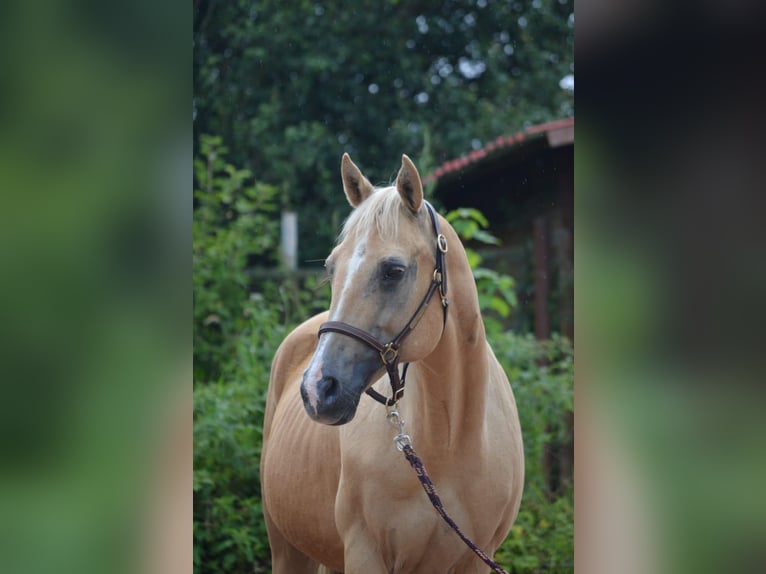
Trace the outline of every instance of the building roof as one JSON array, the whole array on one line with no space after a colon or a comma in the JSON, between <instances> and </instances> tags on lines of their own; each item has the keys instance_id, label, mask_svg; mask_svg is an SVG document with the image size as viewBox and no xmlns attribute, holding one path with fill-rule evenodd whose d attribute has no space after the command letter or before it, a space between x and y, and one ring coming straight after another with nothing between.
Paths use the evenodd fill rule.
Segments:
<instances>
[{"instance_id":1,"label":"building roof","mask_svg":"<svg viewBox=\"0 0 766 574\"><path fill-rule=\"evenodd\" d=\"M519 148L532 141L544 140L548 148L554 148L574 143L574 118L570 117L532 126L513 134L498 137L483 147L458 158L447 161L427 175L424 179L424 183L436 182L445 177L467 169L484 160L506 154Z\"/></svg>"}]
</instances>

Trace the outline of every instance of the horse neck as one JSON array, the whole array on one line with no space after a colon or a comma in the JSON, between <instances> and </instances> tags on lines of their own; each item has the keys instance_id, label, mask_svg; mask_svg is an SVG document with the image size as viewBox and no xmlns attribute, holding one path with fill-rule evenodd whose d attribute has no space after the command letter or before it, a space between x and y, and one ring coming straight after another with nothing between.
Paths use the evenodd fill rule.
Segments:
<instances>
[{"instance_id":1,"label":"horse neck","mask_svg":"<svg viewBox=\"0 0 766 574\"><path fill-rule=\"evenodd\" d=\"M479 431L484 416L488 370L485 333L474 280L463 249L450 227L452 237L448 236L450 247L447 263L449 284L449 314L446 326L439 343L431 354L412 366L417 372L417 381L408 385L404 400L411 403L414 439L419 446L431 448L442 453L452 453L461 447L474 448L480 437Z\"/></svg>"}]
</instances>

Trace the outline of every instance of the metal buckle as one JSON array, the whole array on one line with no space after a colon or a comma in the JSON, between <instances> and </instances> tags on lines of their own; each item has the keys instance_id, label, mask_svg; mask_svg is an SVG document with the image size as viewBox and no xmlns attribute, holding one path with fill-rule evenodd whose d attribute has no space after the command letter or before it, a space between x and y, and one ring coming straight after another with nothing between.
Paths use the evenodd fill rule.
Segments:
<instances>
[{"instance_id":1,"label":"metal buckle","mask_svg":"<svg viewBox=\"0 0 766 574\"><path fill-rule=\"evenodd\" d=\"M394 442L398 451L403 451L405 446L411 446L411 437L404 433L404 422L401 418L399 413L394 405L394 408L389 410L387 416L387 420L398 430L398 434L394 438Z\"/></svg>"},{"instance_id":2,"label":"metal buckle","mask_svg":"<svg viewBox=\"0 0 766 574\"><path fill-rule=\"evenodd\" d=\"M384 364L388 365L396 359L398 355L398 348L393 346L393 342L388 342L385 346L384 350L380 352L380 356Z\"/></svg>"},{"instance_id":3,"label":"metal buckle","mask_svg":"<svg viewBox=\"0 0 766 574\"><path fill-rule=\"evenodd\" d=\"M437 246L440 252L447 254L448 250L448 246L446 238L443 234L440 233L437 237Z\"/></svg>"}]
</instances>

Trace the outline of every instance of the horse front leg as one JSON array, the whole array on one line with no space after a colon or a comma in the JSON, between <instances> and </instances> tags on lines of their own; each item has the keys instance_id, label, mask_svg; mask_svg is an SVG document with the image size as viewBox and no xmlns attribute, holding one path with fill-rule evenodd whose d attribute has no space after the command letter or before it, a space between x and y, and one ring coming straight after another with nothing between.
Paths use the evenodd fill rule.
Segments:
<instances>
[{"instance_id":1,"label":"horse front leg","mask_svg":"<svg viewBox=\"0 0 766 574\"><path fill-rule=\"evenodd\" d=\"M367 529L364 524L359 523L347 531L344 537L344 556L345 574L385 574L390 572L380 555L380 550L378 546L371 538Z\"/></svg>"},{"instance_id":2,"label":"horse front leg","mask_svg":"<svg viewBox=\"0 0 766 574\"><path fill-rule=\"evenodd\" d=\"M321 565L298 550L285 538L273 522L266 508L264 508L264 514L268 535L271 552L273 574L324 574L330 570L323 570Z\"/></svg>"}]
</instances>

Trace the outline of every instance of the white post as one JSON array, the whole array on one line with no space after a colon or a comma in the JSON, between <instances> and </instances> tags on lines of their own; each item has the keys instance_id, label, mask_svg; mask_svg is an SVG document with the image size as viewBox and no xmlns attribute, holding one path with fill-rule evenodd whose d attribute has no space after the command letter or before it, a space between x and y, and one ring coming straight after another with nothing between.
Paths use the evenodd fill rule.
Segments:
<instances>
[{"instance_id":1,"label":"white post","mask_svg":"<svg viewBox=\"0 0 766 574\"><path fill-rule=\"evenodd\" d=\"M297 212L283 212L281 219L281 247L282 257L288 270L295 270L297 267L297 255L298 235Z\"/></svg>"}]
</instances>

